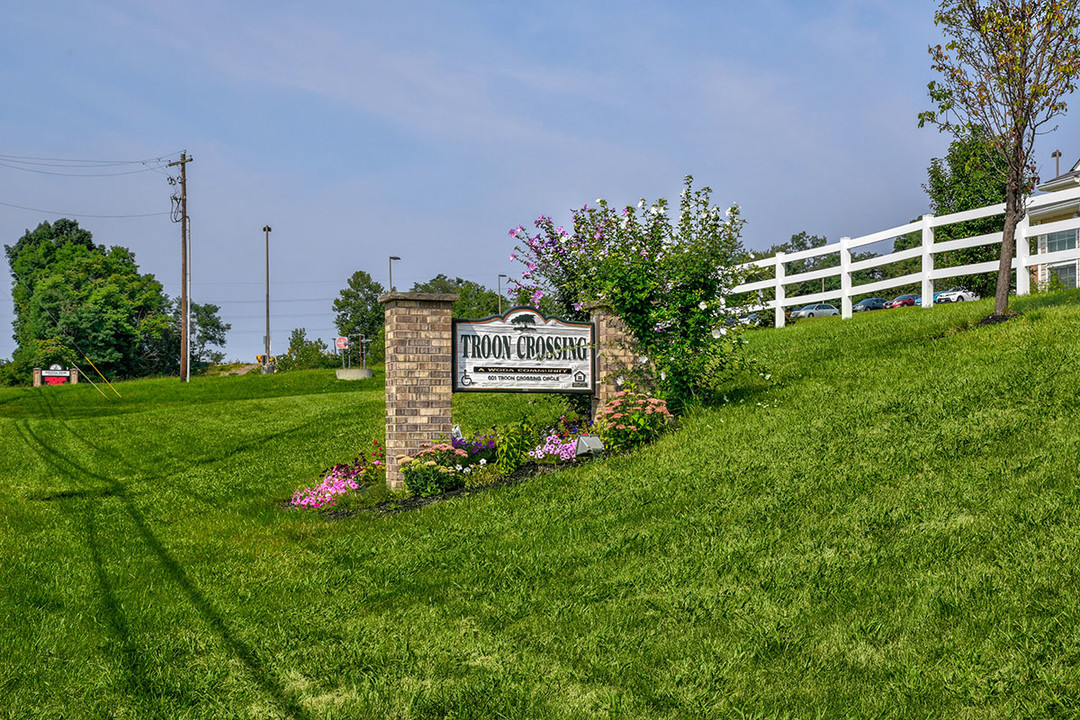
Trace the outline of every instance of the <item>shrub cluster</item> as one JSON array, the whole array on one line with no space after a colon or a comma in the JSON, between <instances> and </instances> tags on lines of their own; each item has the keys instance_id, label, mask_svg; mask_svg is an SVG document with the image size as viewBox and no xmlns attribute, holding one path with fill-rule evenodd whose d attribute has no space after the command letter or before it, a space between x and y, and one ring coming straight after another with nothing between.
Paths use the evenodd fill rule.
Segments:
<instances>
[{"instance_id":1,"label":"shrub cluster","mask_svg":"<svg viewBox=\"0 0 1080 720\"><path fill-rule=\"evenodd\" d=\"M611 306L632 333L639 361L626 368L625 379L655 389L677 409L710 398L736 375L748 369L743 350L743 326L733 320L751 308L737 306L730 292L745 276L738 263L746 256L740 240L743 223L737 205L724 209L712 204L710 188L694 189L688 175L677 209L663 199L618 208L601 199L574 212L570 227L558 226L548 215L537 218L533 234L520 225L509 232L518 243L510 257L526 266L514 290L536 304L546 299L567 315L581 314L592 302Z\"/></svg>"},{"instance_id":2,"label":"shrub cluster","mask_svg":"<svg viewBox=\"0 0 1080 720\"><path fill-rule=\"evenodd\" d=\"M593 424L571 412L565 414L553 425L537 428L525 420L483 433L428 445L411 455L398 457L408 495L426 497L466 487L480 487L507 477L527 463L555 465L577 462L576 445L581 436L593 433L600 435L607 449L620 452L650 441L671 424L672 417L664 401L638 391L623 391L598 411L597 422ZM336 465L321 473L321 482L315 486L296 491L292 500L294 506L317 509L333 507L359 489L385 482L385 451L376 440L370 455L361 454L350 463Z\"/></svg>"},{"instance_id":3,"label":"shrub cluster","mask_svg":"<svg viewBox=\"0 0 1080 720\"><path fill-rule=\"evenodd\" d=\"M614 398L598 409L595 426L597 433L604 443L607 449L614 452L626 451L652 440L664 430L674 420L664 400L652 397L645 393L631 389L618 392Z\"/></svg>"}]
</instances>

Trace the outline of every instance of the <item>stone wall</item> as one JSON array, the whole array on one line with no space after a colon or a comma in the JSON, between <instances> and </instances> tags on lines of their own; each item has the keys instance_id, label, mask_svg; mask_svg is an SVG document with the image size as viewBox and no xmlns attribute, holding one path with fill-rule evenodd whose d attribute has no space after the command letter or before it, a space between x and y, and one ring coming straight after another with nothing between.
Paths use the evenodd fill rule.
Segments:
<instances>
[{"instance_id":1,"label":"stone wall","mask_svg":"<svg viewBox=\"0 0 1080 720\"><path fill-rule=\"evenodd\" d=\"M378 298L385 308L385 337L386 457L387 485L392 491L404 487L404 481L397 457L414 453L426 443L433 443L441 437L449 438L452 425L452 304L459 296L455 294L389 292Z\"/></svg>"}]
</instances>

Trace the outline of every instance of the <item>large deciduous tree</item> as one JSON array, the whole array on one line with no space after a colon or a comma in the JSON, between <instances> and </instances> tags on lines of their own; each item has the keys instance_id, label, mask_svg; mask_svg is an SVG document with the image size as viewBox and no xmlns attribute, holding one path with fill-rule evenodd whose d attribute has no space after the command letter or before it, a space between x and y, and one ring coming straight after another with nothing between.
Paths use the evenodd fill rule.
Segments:
<instances>
[{"instance_id":1,"label":"large deciduous tree","mask_svg":"<svg viewBox=\"0 0 1080 720\"><path fill-rule=\"evenodd\" d=\"M343 336L353 337L363 336L369 339L375 338L384 325L384 310L377 298L386 291L366 272L361 270L353 273L333 304L333 309L336 314L335 324L339 333Z\"/></svg>"},{"instance_id":2,"label":"large deciduous tree","mask_svg":"<svg viewBox=\"0 0 1080 720\"><path fill-rule=\"evenodd\" d=\"M935 108L919 114L920 126L928 122L959 137L977 127L985 128L1004 169L1006 211L996 291L995 315L1006 313L1016 229L1025 213L1024 197L1037 181L1032 154L1035 137L1045 125L1068 109L1064 97L1074 90L1080 71L1080 0L942 0L934 18L948 40L946 44L929 47L933 69L941 74L941 80L931 82L927 88Z\"/></svg>"},{"instance_id":3,"label":"large deciduous tree","mask_svg":"<svg viewBox=\"0 0 1080 720\"><path fill-rule=\"evenodd\" d=\"M459 278L451 278L441 273L425 283L414 283L412 292L431 293L451 293L459 295L459 299L453 303L452 313L455 318L479 318L496 314L499 308L499 297L497 293L476 282Z\"/></svg>"},{"instance_id":4,"label":"large deciduous tree","mask_svg":"<svg viewBox=\"0 0 1080 720\"><path fill-rule=\"evenodd\" d=\"M90 232L79 227L76 221L62 219L53 224L44 222L13 245L4 248L13 276L14 336L18 344L8 378L20 382L28 381L30 368L54 363L80 363L87 357L107 376L125 378L178 371L179 343L177 320L170 316L170 300L152 274L140 273L134 254L125 247L96 245ZM217 306L204 305L197 316L198 351L213 359L205 345L223 345L228 326L217 318Z\"/></svg>"}]
</instances>

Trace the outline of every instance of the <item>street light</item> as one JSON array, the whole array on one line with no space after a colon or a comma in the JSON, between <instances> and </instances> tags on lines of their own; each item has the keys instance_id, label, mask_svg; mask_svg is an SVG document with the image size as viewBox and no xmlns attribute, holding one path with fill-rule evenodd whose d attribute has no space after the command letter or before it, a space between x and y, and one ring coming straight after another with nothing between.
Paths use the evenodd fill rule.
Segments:
<instances>
[{"instance_id":1,"label":"street light","mask_svg":"<svg viewBox=\"0 0 1080 720\"><path fill-rule=\"evenodd\" d=\"M392 278L392 262L396 260L400 261L402 258L395 256L389 256L389 291L393 293L394 289Z\"/></svg>"},{"instance_id":2,"label":"street light","mask_svg":"<svg viewBox=\"0 0 1080 720\"><path fill-rule=\"evenodd\" d=\"M498 310L500 317L502 314L502 304L501 283L501 279L509 277L505 274L499 274L497 279L498 289Z\"/></svg>"},{"instance_id":3,"label":"street light","mask_svg":"<svg viewBox=\"0 0 1080 720\"><path fill-rule=\"evenodd\" d=\"M265 369L270 361L270 300L269 265L269 235L272 229L269 225L265 225L263 229L265 234L266 254L266 322L265 353L263 363Z\"/></svg>"}]
</instances>

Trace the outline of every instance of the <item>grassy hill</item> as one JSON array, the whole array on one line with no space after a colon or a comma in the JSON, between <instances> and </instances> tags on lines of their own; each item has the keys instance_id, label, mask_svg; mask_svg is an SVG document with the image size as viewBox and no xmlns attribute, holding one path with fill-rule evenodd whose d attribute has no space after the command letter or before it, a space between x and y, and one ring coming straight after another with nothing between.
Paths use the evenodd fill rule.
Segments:
<instances>
[{"instance_id":1,"label":"grassy hill","mask_svg":"<svg viewBox=\"0 0 1080 720\"><path fill-rule=\"evenodd\" d=\"M642 451L392 516L364 513L341 520L281 508L294 489L381 437L382 391L377 381L344 385L321 373L124 383L110 400L86 386L0 392L0 717L338 718L817 717L1068 717L1080 715L1080 422L1080 295L1069 294L1020 299L1023 317L994 327L974 326L992 308L986 303L872 313L846 321L824 319L751 334L751 352L772 372L772 383L732 392L726 405L685 417L681 429ZM455 412L467 429L558 410L551 402L510 395L456 395Z\"/></svg>"}]
</instances>

